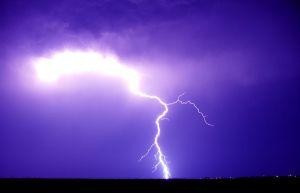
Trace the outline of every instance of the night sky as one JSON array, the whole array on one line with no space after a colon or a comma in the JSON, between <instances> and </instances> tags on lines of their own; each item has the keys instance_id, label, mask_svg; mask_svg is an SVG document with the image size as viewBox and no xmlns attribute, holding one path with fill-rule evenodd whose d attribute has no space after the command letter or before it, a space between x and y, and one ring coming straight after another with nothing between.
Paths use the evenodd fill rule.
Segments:
<instances>
[{"instance_id":1,"label":"night sky","mask_svg":"<svg viewBox=\"0 0 300 193\"><path fill-rule=\"evenodd\" d=\"M153 150L141 163L137 161L151 144L155 133L154 119L162 109L156 102L132 95L124 85L118 81L94 76L82 76L63 79L55 84L45 84L37 80L32 69L32 58L45 56L66 49L103 51L115 54L120 61L144 73L141 87L146 91L160 96L164 101L173 102L179 94L185 92L184 100L193 100L207 116L207 120L216 126L207 126L191 106L183 105L170 106L169 120L161 121L162 133L159 141L168 160L172 178L230 177L273 175L300 175L300 21L300 5L295 1L256 1L162 0L2 0L0 6L0 177L87 178L163 178L160 168L152 174L152 167L155 162Z\"/></svg>"}]
</instances>

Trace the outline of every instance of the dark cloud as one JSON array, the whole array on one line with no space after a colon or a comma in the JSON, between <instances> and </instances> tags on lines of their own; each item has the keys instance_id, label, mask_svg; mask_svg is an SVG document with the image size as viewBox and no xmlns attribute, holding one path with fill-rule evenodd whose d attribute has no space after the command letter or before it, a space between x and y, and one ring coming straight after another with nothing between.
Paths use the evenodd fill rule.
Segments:
<instances>
[{"instance_id":1,"label":"dark cloud","mask_svg":"<svg viewBox=\"0 0 300 193\"><path fill-rule=\"evenodd\" d=\"M0 34L0 70L1 80L0 89L2 130L0 152L8 157L0 161L1 175L19 175L29 172L35 162L48 165L42 174L37 170L32 174L48 175L65 175L53 169L55 165L38 156L39 144L44 151L43 156L48 156L57 161L61 169L69 163L55 156L56 152L62 157L65 151L69 152L67 157L76 159L74 165L70 165L66 176L107 176L112 177L149 176L148 170L137 171L135 160L130 160L150 142L151 131L139 129L153 122L154 107L150 109L146 104L141 111L132 100L125 106L123 90L112 88L107 92L97 90L91 83L74 90L68 89L55 92L46 91L42 94L31 88L26 72L28 58L42 56L61 49L86 49L90 48L114 53L125 63L129 64L146 73L143 88L158 94L169 100L176 98L177 94L187 90L187 97L199 104L216 126L212 130L198 129L199 120L190 118L192 113L183 108L171 115L170 125L166 124L169 138L165 136L162 140L178 177L191 177L241 175L282 174L286 175L290 172L299 172L299 153L297 140L299 112L299 55L300 41L299 6L296 1L241 1L173 0L62 0L58 1L19 0L15 1L1 1L0 20L1 29ZM18 168L25 173L9 170L10 160L18 163L17 159L26 157L26 153L18 154L18 146L14 142L23 145L30 140L34 140L22 149L29 153L29 158ZM117 163L118 158L129 164L122 168L119 163L117 168L110 167L110 162ZM89 158L83 162L90 166L81 166L80 152ZM97 133L99 127L112 128L116 130ZM133 149L125 157L124 146ZM117 153L113 153L105 148L107 144ZM133 120L131 114L138 114L142 116ZM93 103L96 99L100 102L97 109ZM57 144L51 147L51 140L57 140ZM57 133L64 128L61 139ZM115 102L108 106L107 98ZM75 132L72 139L67 131ZM89 171L99 165L98 170ZM92 152L100 151L101 156ZM107 160L102 159L102 155L107 156ZM79 173L72 173L73 168ZM241 159L244 163L236 163ZM178 158L184 152L184 156Z\"/></svg>"}]
</instances>

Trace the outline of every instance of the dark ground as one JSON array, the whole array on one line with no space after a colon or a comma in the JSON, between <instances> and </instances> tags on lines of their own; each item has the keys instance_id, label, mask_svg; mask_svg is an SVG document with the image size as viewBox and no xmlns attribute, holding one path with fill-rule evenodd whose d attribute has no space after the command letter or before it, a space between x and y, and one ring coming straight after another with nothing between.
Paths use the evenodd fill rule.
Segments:
<instances>
[{"instance_id":1,"label":"dark ground","mask_svg":"<svg viewBox=\"0 0 300 193\"><path fill-rule=\"evenodd\" d=\"M127 192L135 193L136 192L182 192L186 193L191 192L300 192L300 178L294 176L282 177L278 177L273 177L242 178L202 179L177 179L167 180L145 179L114 179L116 180L108 179L0 179L0 192L29 192L33 193L37 192L41 192L45 193L52 192L58 193L63 192Z\"/></svg>"}]
</instances>

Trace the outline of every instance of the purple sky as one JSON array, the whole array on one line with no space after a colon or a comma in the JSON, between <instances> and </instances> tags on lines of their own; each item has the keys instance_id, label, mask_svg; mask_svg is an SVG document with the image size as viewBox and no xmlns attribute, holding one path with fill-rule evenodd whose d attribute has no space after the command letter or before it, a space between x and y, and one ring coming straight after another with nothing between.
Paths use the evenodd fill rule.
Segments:
<instances>
[{"instance_id":1,"label":"purple sky","mask_svg":"<svg viewBox=\"0 0 300 193\"><path fill-rule=\"evenodd\" d=\"M169 121L162 122L162 134L160 142L169 162L169 166L173 177L178 178L224 177L300 174L300 91L300 61L299 57L300 45L300 5L295 1L217 1L200 0L61 0L57 1L23 0L2 0L0 6L0 177L43 177L118 178L162 178L161 170L151 174L154 158L152 153L140 163L138 160L151 144L155 131L154 118L162 109L157 103L139 98L131 94L120 82L94 77L83 77L73 80L65 80L56 85L45 85L36 81L30 69L30 59L34 57L45 56L51 52L64 49L92 49L112 52L119 57L121 61L147 73L141 87L148 92L159 95L166 101L172 101L183 92L187 93L185 98L194 101L207 116L208 121L215 127L206 126L190 106L172 106L168 115Z\"/></svg>"}]
</instances>

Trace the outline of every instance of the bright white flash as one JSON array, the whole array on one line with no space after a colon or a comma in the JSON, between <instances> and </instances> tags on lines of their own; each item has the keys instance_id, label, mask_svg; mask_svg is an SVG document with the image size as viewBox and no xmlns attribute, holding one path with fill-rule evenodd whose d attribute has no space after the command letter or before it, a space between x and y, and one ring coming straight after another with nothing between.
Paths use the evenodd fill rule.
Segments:
<instances>
[{"instance_id":1,"label":"bright white flash","mask_svg":"<svg viewBox=\"0 0 300 193\"><path fill-rule=\"evenodd\" d=\"M117 58L111 55L104 55L96 52L88 51L90 52L70 51L62 51L64 52L59 52L53 55L49 58L40 58L35 61L34 65L38 78L43 81L50 82L58 81L61 77L71 75L86 73L95 73L104 76L111 76L123 80L127 85L129 90L134 94L141 97L155 100L162 106L163 110L157 117L155 121L156 129L156 134L153 140L153 143L145 154L139 159L142 160L154 147L156 150L155 157L157 162L154 166L155 171L160 166L162 169L164 178L168 180L171 176L169 168L164 154L159 144L159 139L161 132L160 121L167 118L165 118L169 110L168 106L176 104L191 104L197 111L197 112L203 119L206 124L212 126L206 120L204 115L195 104L190 101L182 101L180 98L185 94L179 95L177 100L171 103L166 103L158 96L148 94L140 90L140 74L136 71L120 63Z\"/></svg>"},{"instance_id":2,"label":"bright white flash","mask_svg":"<svg viewBox=\"0 0 300 193\"><path fill-rule=\"evenodd\" d=\"M63 76L70 75L86 73L97 73L106 76L111 76L123 79L127 83L130 90L138 90L140 78L137 72L123 65L121 65L115 57L111 55L102 55L98 53L94 52L93 52L66 51L54 54L51 58L41 58L36 61L35 65L35 69L39 78L43 81L50 82L56 81Z\"/></svg>"}]
</instances>

